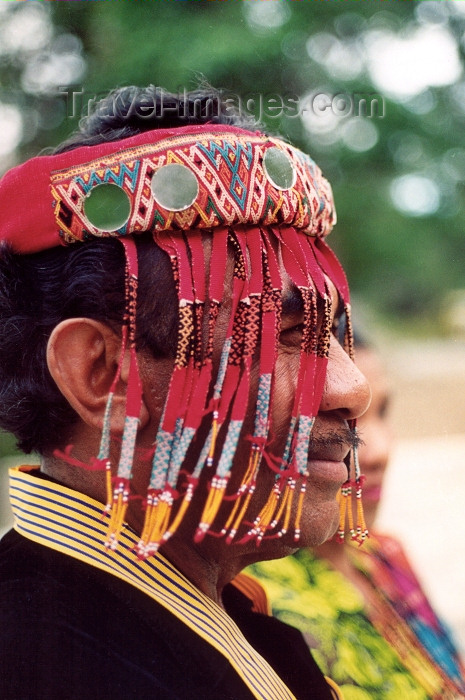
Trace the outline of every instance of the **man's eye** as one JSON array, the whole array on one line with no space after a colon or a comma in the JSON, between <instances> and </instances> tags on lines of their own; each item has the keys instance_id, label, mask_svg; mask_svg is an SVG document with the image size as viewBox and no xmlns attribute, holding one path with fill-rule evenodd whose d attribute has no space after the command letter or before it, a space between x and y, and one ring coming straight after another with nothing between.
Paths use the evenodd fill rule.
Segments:
<instances>
[{"instance_id":1,"label":"man's eye","mask_svg":"<svg viewBox=\"0 0 465 700\"><path fill-rule=\"evenodd\" d=\"M300 323L281 330L280 337L280 341L283 343L295 344L300 343L304 327L304 323Z\"/></svg>"},{"instance_id":2,"label":"man's eye","mask_svg":"<svg viewBox=\"0 0 465 700\"><path fill-rule=\"evenodd\" d=\"M340 345L344 345L345 328L345 324L344 320L340 317L336 317L332 324L331 331L332 335L336 338Z\"/></svg>"},{"instance_id":3,"label":"man's eye","mask_svg":"<svg viewBox=\"0 0 465 700\"><path fill-rule=\"evenodd\" d=\"M281 335L286 334L298 333L302 333L304 328L304 324L300 323L285 329L281 330Z\"/></svg>"}]
</instances>

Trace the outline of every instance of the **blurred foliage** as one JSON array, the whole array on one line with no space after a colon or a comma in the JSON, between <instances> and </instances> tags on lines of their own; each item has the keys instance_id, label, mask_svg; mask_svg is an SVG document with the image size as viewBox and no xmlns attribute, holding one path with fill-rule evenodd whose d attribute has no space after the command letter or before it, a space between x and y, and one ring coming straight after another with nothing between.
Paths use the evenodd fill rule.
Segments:
<instances>
[{"instance_id":1,"label":"blurred foliage","mask_svg":"<svg viewBox=\"0 0 465 700\"><path fill-rule=\"evenodd\" d=\"M17 452L16 447L16 442L13 436L2 432L0 432L0 462L3 457L15 454Z\"/></svg>"},{"instance_id":2,"label":"blurred foliage","mask_svg":"<svg viewBox=\"0 0 465 700\"><path fill-rule=\"evenodd\" d=\"M449 2L393 0L304 2L276 0L157 2L109 2L3 3L0 13L0 103L21 108L23 133L17 149L3 158L3 167L60 141L78 124L78 114L73 115L72 90L76 91L74 106L85 113L87 100L118 85L154 83L174 92L195 87L201 74L212 84L238 96L304 95L319 90L329 94L379 93L370 68L369 40L384 33L404 38L423 28L438 28L453 37L462 62L465 14ZM281 133L312 154L333 184L340 223L331 241L345 265L353 290L387 319L435 319L447 290L463 287L464 244L462 218L465 172L465 85L458 76L453 85L427 86L411 99L384 94L385 117L357 117L338 117L332 132L322 132L314 119L260 116L268 130ZM409 215L396 207L390 192L400 176L418 174L438 200L434 206L426 201L426 213Z\"/></svg>"}]
</instances>

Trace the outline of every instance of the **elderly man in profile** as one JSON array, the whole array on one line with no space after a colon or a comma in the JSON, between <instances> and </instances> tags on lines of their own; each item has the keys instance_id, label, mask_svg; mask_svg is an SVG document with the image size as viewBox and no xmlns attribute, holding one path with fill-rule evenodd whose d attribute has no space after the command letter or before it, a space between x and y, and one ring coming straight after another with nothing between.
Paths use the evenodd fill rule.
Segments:
<instances>
[{"instance_id":1,"label":"elderly man in profile","mask_svg":"<svg viewBox=\"0 0 465 700\"><path fill-rule=\"evenodd\" d=\"M287 555L300 546L316 546L333 534L339 522L339 508L352 486L359 496L361 479L351 455L357 444L355 420L369 405L369 388L351 360L350 307L345 275L325 240L335 220L331 189L312 159L280 139L269 137L223 111L217 94L195 92L181 103L153 88L123 88L104 99L74 135L51 155L36 157L6 174L0 184L0 425L15 434L22 450L40 454L40 466L13 469L10 476L15 526L0 543L0 680L2 699L41 700L56 698L268 700L341 697L338 688L318 670L300 633L268 615L261 587L240 572L248 563ZM343 348L337 340L337 325L343 316L348 330Z\"/></svg>"}]
</instances>

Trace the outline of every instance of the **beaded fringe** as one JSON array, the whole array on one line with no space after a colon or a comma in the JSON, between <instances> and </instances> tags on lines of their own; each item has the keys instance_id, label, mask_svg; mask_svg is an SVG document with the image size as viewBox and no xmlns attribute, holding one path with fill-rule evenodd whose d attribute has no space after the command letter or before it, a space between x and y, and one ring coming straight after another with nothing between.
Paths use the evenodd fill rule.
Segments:
<instances>
[{"instance_id":1,"label":"beaded fringe","mask_svg":"<svg viewBox=\"0 0 465 700\"><path fill-rule=\"evenodd\" d=\"M229 543L278 538L293 530L294 542L298 543L308 474L307 465L312 428L322 398L331 336L331 300L326 281L328 276L336 287L347 315L345 348L351 355L353 347L347 282L337 259L323 240L302 234L290 226L273 229L247 226L216 229L211 237L211 249L207 271L204 252L205 234L198 230L187 233L156 232L153 239L169 256L177 289L179 321L174 369L154 445L151 477L145 500L145 520L137 549L139 558L149 557L176 532L188 509L203 472L209 474L207 498L193 539L199 543L208 535L223 537ZM130 500L130 485L141 401L141 389L135 345L137 276L137 251L132 237L121 238L126 257L126 303L120 361L108 398L99 453L94 463L106 470L107 500L104 515L110 518L106 546L115 550ZM283 270L301 295L304 312L297 385L283 455L276 455L269 451L271 419L282 307ZM131 357L126 406L126 415L119 464L113 477L110 462L110 423L113 394L120 376L122 360L128 349ZM367 535L361 504L361 477L356 456L354 477L341 488L341 523L338 535L343 538L346 515L352 538L362 542ZM233 257L232 294L226 334L215 376L214 340L219 315L223 302L228 253ZM251 518L249 513L260 466L265 465L275 473L274 485L260 511ZM188 475L183 469L185 458L202 422L210 419L209 432L194 469ZM251 443L242 481L232 492L228 489L237 445L245 439ZM244 435L244 422L250 401L252 362L257 362L259 373L252 435ZM357 501L357 521L354 525L348 499L354 489ZM317 304L323 305L323 320L317 331Z\"/></svg>"}]
</instances>

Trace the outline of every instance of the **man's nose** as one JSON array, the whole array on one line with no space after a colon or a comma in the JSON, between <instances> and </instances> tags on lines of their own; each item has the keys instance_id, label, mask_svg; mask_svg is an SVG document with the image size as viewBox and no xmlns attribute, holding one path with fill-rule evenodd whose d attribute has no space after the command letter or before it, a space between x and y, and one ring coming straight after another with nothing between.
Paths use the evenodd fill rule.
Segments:
<instances>
[{"instance_id":1,"label":"man's nose","mask_svg":"<svg viewBox=\"0 0 465 700\"><path fill-rule=\"evenodd\" d=\"M342 418L346 420L360 417L367 409L371 400L371 391L367 380L334 337L332 337L330 346L326 377L320 408L320 412L331 412L336 413Z\"/></svg>"}]
</instances>

